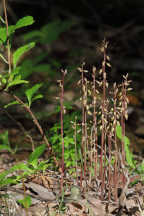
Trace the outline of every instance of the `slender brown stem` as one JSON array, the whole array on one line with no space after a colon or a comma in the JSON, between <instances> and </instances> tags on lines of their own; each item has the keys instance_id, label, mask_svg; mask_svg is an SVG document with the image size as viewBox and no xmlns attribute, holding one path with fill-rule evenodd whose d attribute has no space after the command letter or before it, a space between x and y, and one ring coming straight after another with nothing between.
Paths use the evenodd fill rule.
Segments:
<instances>
[{"instance_id":1,"label":"slender brown stem","mask_svg":"<svg viewBox=\"0 0 144 216\"><path fill-rule=\"evenodd\" d=\"M108 163L109 161L108 166L108 187L109 185L108 192L108 199L110 202L111 194L111 180L112 176L111 165L111 157L112 159L111 150L111 138L112 134L110 132L108 135L108 147L109 155L109 159Z\"/></svg>"},{"instance_id":2,"label":"slender brown stem","mask_svg":"<svg viewBox=\"0 0 144 216\"><path fill-rule=\"evenodd\" d=\"M122 133L122 142L121 140L122 146L122 159L124 164L125 158L124 143L125 131L125 114L126 110L125 106L126 100L125 101L126 95L126 91L124 81L122 84L122 112L121 119Z\"/></svg>"},{"instance_id":3,"label":"slender brown stem","mask_svg":"<svg viewBox=\"0 0 144 216\"><path fill-rule=\"evenodd\" d=\"M94 133L93 138L94 136L93 140L94 146L94 161L95 161L94 166L95 178L97 175L97 156L98 158L97 153L98 138L97 131L97 120L96 105L97 100L96 97L96 78L95 80L96 73L96 69L97 68L93 67L93 75L92 73L93 79L93 127Z\"/></svg>"},{"instance_id":4,"label":"slender brown stem","mask_svg":"<svg viewBox=\"0 0 144 216\"><path fill-rule=\"evenodd\" d=\"M77 146L77 117L75 117L74 128L74 136L75 150L75 156L76 160L75 158L76 162L75 160L76 164L75 168L76 174L77 184L78 186L78 159Z\"/></svg>"},{"instance_id":5,"label":"slender brown stem","mask_svg":"<svg viewBox=\"0 0 144 216\"><path fill-rule=\"evenodd\" d=\"M47 145L49 149L50 152L51 148L46 136L45 135L42 128L37 119L31 110L30 107L27 106L20 98L15 95L12 95L15 100L19 102L30 115L32 118L34 123L37 127L44 140Z\"/></svg>"},{"instance_id":6,"label":"slender brown stem","mask_svg":"<svg viewBox=\"0 0 144 216\"><path fill-rule=\"evenodd\" d=\"M64 175L64 137L63 126L63 122L64 106L63 102L64 100L64 81L65 71L62 71L62 79L60 85L61 89L60 104L61 110L60 114L61 126L61 131L62 147L62 155L61 170L61 192L63 191L63 187Z\"/></svg>"},{"instance_id":7,"label":"slender brown stem","mask_svg":"<svg viewBox=\"0 0 144 216\"><path fill-rule=\"evenodd\" d=\"M86 78L84 78L84 68L83 70L84 63L82 66L81 76L82 74L81 82L82 80L82 147L81 145L82 154L84 158L84 176L86 176L86 141L87 143L86 134L86 102L87 104L86 91L87 91L86 88ZM81 173L83 173L82 171Z\"/></svg>"},{"instance_id":8,"label":"slender brown stem","mask_svg":"<svg viewBox=\"0 0 144 216\"><path fill-rule=\"evenodd\" d=\"M105 124L106 118L106 73L105 69L106 61L106 53L107 43L104 39L103 50L104 58L102 64L102 71L103 79L102 84L103 82L103 87L102 104L102 117L101 115L102 121L102 126L101 143L101 147L100 164L100 177L102 182L101 187L101 191L103 194L104 188L104 178L105 178L104 176L103 161L104 150L105 146L106 130L106 122Z\"/></svg>"},{"instance_id":9,"label":"slender brown stem","mask_svg":"<svg viewBox=\"0 0 144 216\"><path fill-rule=\"evenodd\" d=\"M113 124L114 134L114 140L115 152L115 156L114 171L114 180L115 184L114 182L115 188L115 201L117 201L117 197L118 181L118 153L117 138L116 132L117 118L117 95L118 91L116 85L116 84L115 82L113 87L114 89L113 97L114 103L114 108L113 106L114 112L113 110L114 120Z\"/></svg>"},{"instance_id":10,"label":"slender brown stem","mask_svg":"<svg viewBox=\"0 0 144 216\"><path fill-rule=\"evenodd\" d=\"M9 39L8 26L8 20L7 15L6 4L6 0L3 0L3 5L5 18L6 28L7 40L7 44L8 58L9 71L9 75L11 72L11 58L10 43Z\"/></svg>"}]
</instances>

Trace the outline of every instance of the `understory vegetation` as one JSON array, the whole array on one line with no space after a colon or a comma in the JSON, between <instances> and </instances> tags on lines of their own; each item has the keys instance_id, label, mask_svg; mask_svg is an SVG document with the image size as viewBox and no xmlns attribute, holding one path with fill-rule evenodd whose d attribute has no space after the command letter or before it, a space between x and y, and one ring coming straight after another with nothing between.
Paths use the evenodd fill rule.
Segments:
<instances>
[{"instance_id":1,"label":"understory vegetation","mask_svg":"<svg viewBox=\"0 0 144 216\"><path fill-rule=\"evenodd\" d=\"M40 122L39 115L43 115L43 109L37 113L33 112L33 107L38 104L40 100L45 98L45 92L50 87L53 74L62 66L54 59L50 59L49 64L42 62L48 57L48 53L41 53L32 60L26 55L33 50L38 43L42 44L50 44L60 36L61 32L67 31L74 23L69 21L65 22L58 21L52 22L40 28L40 30L30 31L22 36L25 44L15 49L13 47L13 40L18 29L30 26L35 22L32 16L26 16L18 20L15 25L9 25L5 11L5 17L0 17L0 44L1 50L0 57L6 66L0 76L0 93L10 98L10 102L3 104L3 110L14 109L19 105L23 111L23 115L32 119L41 142L37 144L30 132L26 130L20 122L16 121L16 123L25 136L31 141L31 152L26 162L18 162L10 168L0 173L0 190L8 186L20 183L24 185L27 178L35 174L44 173L49 169L60 173L60 181L61 193L59 210L64 210L63 198L65 191L64 179L66 175L71 176L78 187L83 191L85 187L83 181L87 182L90 186L95 178L99 184L101 200L118 201L118 189L121 182L123 190L121 194L125 193L130 183L134 184L137 182L130 182L130 176L138 174L143 182L144 162L136 160L130 149L130 141L126 135L125 128L125 121L128 117L127 109L129 101L127 95L131 89L130 85L131 81L128 78L128 74L123 77L121 83L108 84L107 77L106 68L111 68L110 56L106 53L110 46L108 42L105 38L100 45L100 51L103 57L100 70L93 66L91 71L86 70L84 61L80 66L74 65L67 69L61 69L56 92L58 92L55 109L50 113L44 113L48 119L54 112L56 116L57 121L44 130ZM76 70L80 76L76 86L78 92L80 92L79 99L80 108L74 108L73 102L65 103L65 83L69 74L69 70ZM8 130L0 134L0 152L5 150L15 155L19 148L18 146L12 147L9 139ZM47 79L43 84L36 81L31 82L31 78L38 70L46 73ZM26 196L23 200L18 201L27 211L31 204L31 197ZM92 80L87 79L87 72L92 74ZM120 202L125 202L123 197ZM47 158L43 158L44 153Z\"/></svg>"}]
</instances>

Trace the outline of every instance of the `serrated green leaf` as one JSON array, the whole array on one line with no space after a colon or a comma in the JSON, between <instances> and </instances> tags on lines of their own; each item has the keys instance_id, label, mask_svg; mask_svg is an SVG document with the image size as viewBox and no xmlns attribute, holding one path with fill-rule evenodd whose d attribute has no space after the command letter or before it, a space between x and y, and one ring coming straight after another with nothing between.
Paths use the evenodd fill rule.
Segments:
<instances>
[{"instance_id":1,"label":"serrated green leaf","mask_svg":"<svg viewBox=\"0 0 144 216\"><path fill-rule=\"evenodd\" d=\"M4 106L4 108L8 108L10 106L15 105L20 103L17 101L13 101Z\"/></svg>"},{"instance_id":2,"label":"serrated green leaf","mask_svg":"<svg viewBox=\"0 0 144 216\"><path fill-rule=\"evenodd\" d=\"M46 148L46 146L47 145L43 144L41 145L35 149L35 151L31 153L31 155L29 157L28 161L30 164L33 160L37 159L42 155Z\"/></svg>"},{"instance_id":3,"label":"serrated green leaf","mask_svg":"<svg viewBox=\"0 0 144 216\"><path fill-rule=\"evenodd\" d=\"M31 88L27 90L26 90L25 94L26 94L29 106L30 107L32 102L32 98L33 96L38 90L42 85L43 84L37 84L35 85Z\"/></svg>"},{"instance_id":4,"label":"serrated green leaf","mask_svg":"<svg viewBox=\"0 0 144 216\"><path fill-rule=\"evenodd\" d=\"M32 25L34 22L34 20L32 16L26 16L18 20L15 26L15 29L17 29L27 26Z\"/></svg>"},{"instance_id":5,"label":"serrated green leaf","mask_svg":"<svg viewBox=\"0 0 144 216\"><path fill-rule=\"evenodd\" d=\"M32 42L19 48L14 52L13 57L13 64L14 68L15 68L20 58L23 54L31 49L36 45L34 44L36 43Z\"/></svg>"}]
</instances>

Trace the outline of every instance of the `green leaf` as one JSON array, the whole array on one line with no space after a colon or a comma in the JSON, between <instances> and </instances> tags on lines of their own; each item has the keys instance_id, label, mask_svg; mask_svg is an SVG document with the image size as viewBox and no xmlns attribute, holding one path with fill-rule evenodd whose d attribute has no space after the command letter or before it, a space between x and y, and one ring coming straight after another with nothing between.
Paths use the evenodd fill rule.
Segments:
<instances>
[{"instance_id":1,"label":"green leaf","mask_svg":"<svg viewBox=\"0 0 144 216\"><path fill-rule=\"evenodd\" d=\"M56 40L57 40L61 33L66 31L67 30L71 27L73 23L70 21L66 21L62 22L61 20L58 20L54 21L50 23L49 23L41 28L41 33L42 31L43 35L40 39L40 42L43 43L49 43L49 44Z\"/></svg>"},{"instance_id":2,"label":"green leaf","mask_svg":"<svg viewBox=\"0 0 144 216\"><path fill-rule=\"evenodd\" d=\"M34 22L34 20L32 16L26 16L18 20L15 26L15 29L17 29L27 26L32 25Z\"/></svg>"},{"instance_id":3,"label":"green leaf","mask_svg":"<svg viewBox=\"0 0 144 216\"><path fill-rule=\"evenodd\" d=\"M20 73L21 68L22 67L18 66L13 70L12 70L9 77L9 81L15 80L14 79L14 77Z\"/></svg>"},{"instance_id":4,"label":"green leaf","mask_svg":"<svg viewBox=\"0 0 144 216\"><path fill-rule=\"evenodd\" d=\"M122 129L120 125L117 125L116 128L116 133L117 137L121 140L123 139L124 143L125 152L126 156L126 160L128 164L131 168L135 168L133 157L133 155L130 150L129 145L130 145L130 141L129 141L128 137L124 136L123 138L122 134Z\"/></svg>"},{"instance_id":5,"label":"green leaf","mask_svg":"<svg viewBox=\"0 0 144 216\"><path fill-rule=\"evenodd\" d=\"M13 101L4 106L4 108L8 108L10 106L15 105L20 103L17 101Z\"/></svg>"},{"instance_id":6,"label":"green leaf","mask_svg":"<svg viewBox=\"0 0 144 216\"><path fill-rule=\"evenodd\" d=\"M5 186L11 184L15 184L19 181L18 180L16 176L11 176L13 177L10 177L2 179L2 181L0 183L1 186Z\"/></svg>"},{"instance_id":7,"label":"green leaf","mask_svg":"<svg viewBox=\"0 0 144 216\"><path fill-rule=\"evenodd\" d=\"M35 170L38 166L38 159L37 158L35 159L29 164L32 165Z\"/></svg>"},{"instance_id":8,"label":"green leaf","mask_svg":"<svg viewBox=\"0 0 144 216\"><path fill-rule=\"evenodd\" d=\"M6 77L2 77L1 82L2 84L6 84L7 83L7 79L4 78Z\"/></svg>"},{"instance_id":9,"label":"green leaf","mask_svg":"<svg viewBox=\"0 0 144 216\"><path fill-rule=\"evenodd\" d=\"M9 173L14 172L19 170L24 171L31 172L31 170L28 166L27 164L23 163L19 163L15 165L9 169Z\"/></svg>"},{"instance_id":10,"label":"green leaf","mask_svg":"<svg viewBox=\"0 0 144 216\"><path fill-rule=\"evenodd\" d=\"M1 173L0 174L0 186L2 181L9 173L9 170L7 170Z\"/></svg>"},{"instance_id":11,"label":"green leaf","mask_svg":"<svg viewBox=\"0 0 144 216\"><path fill-rule=\"evenodd\" d=\"M144 174L144 159L141 164L137 167L137 170L139 174Z\"/></svg>"},{"instance_id":12,"label":"green leaf","mask_svg":"<svg viewBox=\"0 0 144 216\"><path fill-rule=\"evenodd\" d=\"M16 24L17 25L12 25L8 26L8 37L10 37L15 31L17 29L30 25L34 23L33 17L31 16L28 16L24 17L19 20L18 21ZM0 44L2 44L6 42L7 38L7 32L6 27L2 27L1 29L0 27Z\"/></svg>"},{"instance_id":13,"label":"green leaf","mask_svg":"<svg viewBox=\"0 0 144 216\"><path fill-rule=\"evenodd\" d=\"M1 40L0 44L2 44L6 42L7 38L7 32L6 27L2 27L1 29L0 27L0 42ZM8 37L15 32L15 27L16 26L12 25L8 27Z\"/></svg>"},{"instance_id":14,"label":"green leaf","mask_svg":"<svg viewBox=\"0 0 144 216\"><path fill-rule=\"evenodd\" d=\"M12 167L8 170L5 171L0 174L0 185L2 186L14 183L18 183L16 182L19 181L24 175L24 174L16 176L13 175L12 177L7 177L8 174L9 176L9 174L19 170L23 171L27 171L25 172L27 175L32 173L31 169L29 168L27 164L22 163L18 163L20 164L17 164Z\"/></svg>"},{"instance_id":15,"label":"green leaf","mask_svg":"<svg viewBox=\"0 0 144 216\"><path fill-rule=\"evenodd\" d=\"M16 85L25 84L23 83L28 83L28 81L24 80L21 79L21 75L19 75L15 77L14 80L9 82L6 88L6 90L11 87Z\"/></svg>"},{"instance_id":16,"label":"green leaf","mask_svg":"<svg viewBox=\"0 0 144 216\"><path fill-rule=\"evenodd\" d=\"M51 43L55 40L58 39L59 35L63 32L67 31L71 26L75 24L76 23L69 21L65 21L58 20L51 22L43 26L39 31L35 30L24 35L24 39L27 40L32 40L39 41L41 43Z\"/></svg>"},{"instance_id":17,"label":"green leaf","mask_svg":"<svg viewBox=\"0 0 144 216\"><path fill-rule=\"evenodd\" d=\"M0 140L2 144L9 146L9 140L8 135L8 131L6 131L0 134Z\"/></svg>"},{"instance_id":18,"label":"green leaf","mask_svg":"<svg viewBox=\"0 0 144 216\"><path fill-rule=\"evenodd\" d=\"M35 65L34 65L32 60L28 59L26 59L22 62L21 67L21 74L23 79L25 79L33 73Z\"/></svg>"},{"instance_id":19,"label":"green leaf","mask_svg":"<svg viewBox=\"0 0 144 216\"><path fill-rule=\"evenodd\" d=\"M0 142L1 146L0 144L0 150L6 150L10 152L10 153L14 153L15 150L11 148L9 141L8 131L4 131L6 132L0 134Z\"/></svg>"},{"instance_id":20,"label":"green leaf","mask_svg":"<svg viewBox=\"0 0 144 216\"><path fill-rule=\"evenodd\" d=\"M31 153L31 155L29 157L28 161L30 164L33 160L37 159L42 155L46 148L46 146L47 145L43 144L41 145L35 149L35 151Z\"/></svg>"},{"instance_id":21,"label":"green leaf","mask_svg":"<svg viewBox=\"0 0 144 216\"><path fill-rule=\"evenodd\" d=\"M24 208L28 209L31 205L32 204L31 197L30 196L26 196L26 197L23 198L25 199L19 200L17 201L22 205L23 205Z\"/></svg>"},{"instance_id":22,"label":"green leaf","mask_svg":"<svg viewBox=\"0 0 144 216\"><path fill-rule=\"evenodd\" d=\"M6 150L10 152L11 152L11 148L7 145L0 145L0 152L2 150Z\"/></svg>"},{"instance_id":23,"label":"green leaf","mask_svg":"<svg viewBox=\"0 0 144 216\"><path fill-rule=\"evenodd\" d=\"M117 136L121 141L122 137L122 129L120 125L117 125L116 128L116 134Z\"/></svg>"},{"instance_id":24,"label":"green leaf","mask_svg":"<svg viewBox=\"0 0 144 216\"><path fill-rule=\"evenodd\" d=\"M26 94L29 106L30 107L32 102L32 98L33 96L38 90L42 85L43 84L37 84L35 85L31 88L27 90L26 90L25 94Z\"/></svg>"},{"instance_id":25,"label":"green leaf","mask_svg":"<svg viewBox=\"0 0 144 216\"><path fill-rule=\"evenodd\" d=\"M131 152L129 147L130 143L129 139L125 136L124 140L124 144L126 156L126 160L128 164L131 168L135 168L133 157L133 156L132 152Z\"/></svg>"},{"instance_id":26,"label":"green leaf","mask_svg":"<svg viewBox=\"0 0 144 216\"><path fill-rule=\"evenodd\" d=\"M24 40L27 41L31 39L32 40L36 42L37 40L38 42L38 38L42 36L42 32L37 30L36 30L29 32L23 35Z\"/></svg>"},{"instance_id":27,"label":"green leaf","mask_svg":"<svg viewBox=\"0 0 144 216\"><path fill-rule=\"evenodd\" d=\"M34 44L36 43L32 42L19 48L14 52L13 57L13 64L14 68L15 68L20 58L23 54L31 49L36 45Z\"/></svg>"},{"instance_id":28,"label":"green leaf","mask_svg":"<svg viewBox=\"0 0 144 216\"><path fill-rule=\"evenodd\" d=\"M41 161L38 165L37 170L45 171L48 167L49 166L48 161L48 160L44 161Z\"/></svg>"},{"instance_id":29,"label":"green leaf","mask_svg":"<svg viewBox=\"0 0 144 216\"><path fill-rule=\"evenodd\" d=\"M53 71L51 65L49 64L40 64L36 66L35 69L36 72L46 72Z\"/></svg>"},{"instance_id":30,"label":"green leaf","mask_svg":"<svg viewBox=\"0 0 144 216\"><path fill-rule=\"evenodd\" d=\"M40 94L36 95L36 96L32 98L32 102L36 101L35 100L43 98L43 95L41 94Z\"/></svg>"}]
</instances>

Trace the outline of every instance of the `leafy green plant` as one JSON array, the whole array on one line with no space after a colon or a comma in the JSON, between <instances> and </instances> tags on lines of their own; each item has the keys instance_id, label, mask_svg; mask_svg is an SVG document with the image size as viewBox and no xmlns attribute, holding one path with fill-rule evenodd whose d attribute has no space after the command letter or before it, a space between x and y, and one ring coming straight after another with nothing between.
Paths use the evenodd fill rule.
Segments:
<instances>
[{"instance_id":1,"label":"leafy green plant","mask_svg":"<svg viewBox=\"0 0 144 216\"><path fill-rule=\"evenodd\" d=\"M124 145L126 157L126 160L128 164L130 167L131 168L135 168L135 161L134 161L132 152L131 152L129 147L130 145L130 141L127 136L124 136L123 138L122 133L122 129L120 125L117 125L116 130L116 134L118 138L122 141L122 140L124 141Z\"/></svg>"},{"instance_id":2,"label":"leafy green plant","mask_svg":"<svg viewBox=\"0 0 144 216\"><path fill-rule=\"evenodd\" d=\"M24 17L18 20L16 24L14 25L10 25L8 28L8 36L7 33L6 27L0 27L0 45L6 44L7 40L8 37L12 37L16 30L22 28L33 24L34 22L34 20L32 16L28 16ZM4 20L3 20L2 24L6 25L4 24L6 24Z\"/></svg>"},{"instance_id":3,"label":"leafy green plant","mask_svg":"<svg viewBox=\"0 0 144 216\"><path fill-rule=\"evenodd\" d=\"M74 122L75 115L76 117L77 115L79 120L80 118L80 113L76 112L72 112L72 114L66 114L64 117L64 144L65 148L64 157L65 166L68 168L70 168L69 171L74 171L73 168L76 164L76 159L80 160L80 146L81 136L78 132L77 135L77 151L78 153L77 158L76 158L75 149L74 134L74 130L72 126L72 122ZM61 129L60 123L55 123L53 127L50 130L50 142L52 145L52 147L58 159L62 158L61 157L61 150L62 152L61 142L60 127ZM81 128L78 126L77 130L79 130ZM71 123L71 127L70 125Z\"/></svg>"},{"instance_id":4,"label":"leafy green plant","mask_svg":"<svg viewBox=\"0 0 144 216\"><path fill-rule=\"evenodd\" d=\"M3 91L9 92L9 89L14 86L28 83L28 81L23 79L22 76L23 71L21 70L21 66L19 65L18 67L19 60L21 57L23 55L35 46L35 42L31 42L27 44L18 48L12 55L12 59L13 63L12 65L13 67L9 74L8 71L6 74L0 77L1 79L1 86L5 86L3 87ZM17 29L30 25L34 23L33 17L29 16L26 16L21 19L14 25L8 27L8 36L6 33L6 27L4 27L0 28L0 45L5 45L7 39L12 36ZM27 97L28 102L28 106L30 107L32 102L38 99L42 98L42 96L41 94L37 95L34 97L33 96L38 90L41 86L41 84L37 84L31 88L26 90L25 93ZM0 56L4 62L8 64L9 68L11 66L9 62L5 59L5 57L1 54ZM18 103L18 100L17 102L13 102L8 105L12 105ZM12 44L9 45L12 46Z\"/></svg>"},{"instance_id":5,"label":"leafy green plant","mask_svg":"<svg viewBox=\"0 0 144 216\"><path fill-rule=\"evenodd\" d=\"M134 156L130 150L129 144L130 146L130 142L128 138L128 137L125 136L124 139L124 144L126 156L126 159L127 163L131 169L133 173L141 175L140 176L142 181L144 181L144 160L140 163L139 161L135 160L134 161ZM120 125L117 125L116 130L117 137L121 140L122 140L122 129ZM137 180L135 180L135 181L130 184L133 184L137 183Z\"/></svg>"},{"instance_id":6,"label":"leafy green plant","mask_svg":"<svg viewBox=\"0 0 144 216\"><path fill-rule=\"evenodd\" d=\"M18 66L18 63L21 56L36 45L34 44L36 43L32 42L28 44L20 47L13 53L12 58L13 64L11 69L11 61L8 55L8 61L5 57L1 52L0 56L4 62L8 65L9 69L9 71L4 75L3 76L1 80L1 86L3 86L3 90L8 91L10 87L21 84L28 83L28 81L22 79L20 72L20 66ZM0 45L3 46L7 47L10 53L10 49L12 46L12 37L16 30L26 26L28 26L34 23L33 17L29 16L27 16L22 18L14 25L2 27L0 29ZM7 44L7 40L9 40L10 38L10 44ZM7 33L7 29L8 27L8 31Z\"/></svg>"},{"instance_id":7,"label":"leafy green plant","mask_svg":"<svg viewBox=\"0 0 144 216\"><path fill-rule=\"evenodd\" d=\"M31 197L29 196L25 196L24 199L18 200L19 203L26 209L27 209L31 206L32 202L31 201Z\"/></svg>"},{"instance_id":8,"label":"leafy green plant","mask_svg":"<svg viewBox=\"0 0 144 216\"><path fill-rule=\"evenodd\" d=\"M41 44L42 47L47 44L51 45L55 42L54 41L58 40L62 33L63 33L67 31L73 26L77 23L76 22L69 20L63 21L59 20L55 20L55 21L50 22L39 29L30 31L22 36L23 40L27 42L35 42ZM56 77L57 72L61 67L62 69L62 64L59 60L49 56L51 49L45 49L45 54L43 54L43 49L42 51L39 56L39 57L36 56L33 60L33 61L26 59L22 64L23 69L24 73L23 72L23 77L29 76L33 72L44 72L46 76L47 74L52 79ZM77 66L76 65L67 66L69 71L76 70ZM48 79L46 83L45 81L45 86L48 91L49 84L49 80ZM47 57L48 61L48 63L42 63L45 61L45 57Z\"/></svg>"},{"instance_id":9,"label":"leafy green plant","mask_svg":"<svg viewBox=\"0 0 144 216\"><path fill-rule=\"evenodd\" d=\"M13 93L12 87L23 84L28 84L28 81L23 79L22 76L23 71L21 69L21 65L18 65L20 57L23 55L35 46L35 42L31 42L25 45L20 47L12 54L11 51L12 44L12 40L10 40L10 38L14 33L17 29L30 25L34 22L33 17L29 16L28 16L21 18L15 25L9 26L8 27L8 23L6 20L5 27L1 28L0 29L0 37L2 45L6 47L8 51L8 60L1 54L2 58L8 65L8 69L5 73L1 78L0 82L1 88L2 86L1 91L2 91L8 94L14 98L15 100L6 105L5 108L12 105L18 104L22 106L29 113L43 138L44 138L46 144L47 144L49 148L50 146L46 137L37 119L34 114L31 110L31 105L34 101L43 97L42 94L39 94L35 95L41 86L43 84L35 84L32 88L28 88L25 90L25 94L27 98L27 100L28 104L21 100L18 96ZM12 56L13 65L11 62L10 53Z\"/></svg>"},{"instance_id":10,"label":"leafy green plant","mask_svg":"<svg viewBox=\"0 0 144 216\"><path fill-rule=\"evenodd\" d=\"M25 45L17 49L13 54L13 66L15 69L17 65L19 61L19 60L24 53L27 52L35 46L35 43L33 42L30 43Z\"/></svg>"},{"instance_id":11,"label":"leafy green plant","mask_svg":"<svg viewBox=\"0 0 144 216\"><path fill-rule=\"evenodd\" d=\"M0 187L2 187L11 184L15 184L19 182L26 177L30 176L31 175L40 171L45 171L49 165L47 160L43 161L45 160L39 162L38 159L43 153L45 151L46 145L44 144L36 148L34 152L32 152L28 159L29 160L25 163L19 163L13 166L8 170L5 171L0 174ZM14 171L15 172L17 171L21 171L21 174L17 175L12 175ZM11 177L9 177L7 176L11 174Z\"/></svg>"}]
</instances>

